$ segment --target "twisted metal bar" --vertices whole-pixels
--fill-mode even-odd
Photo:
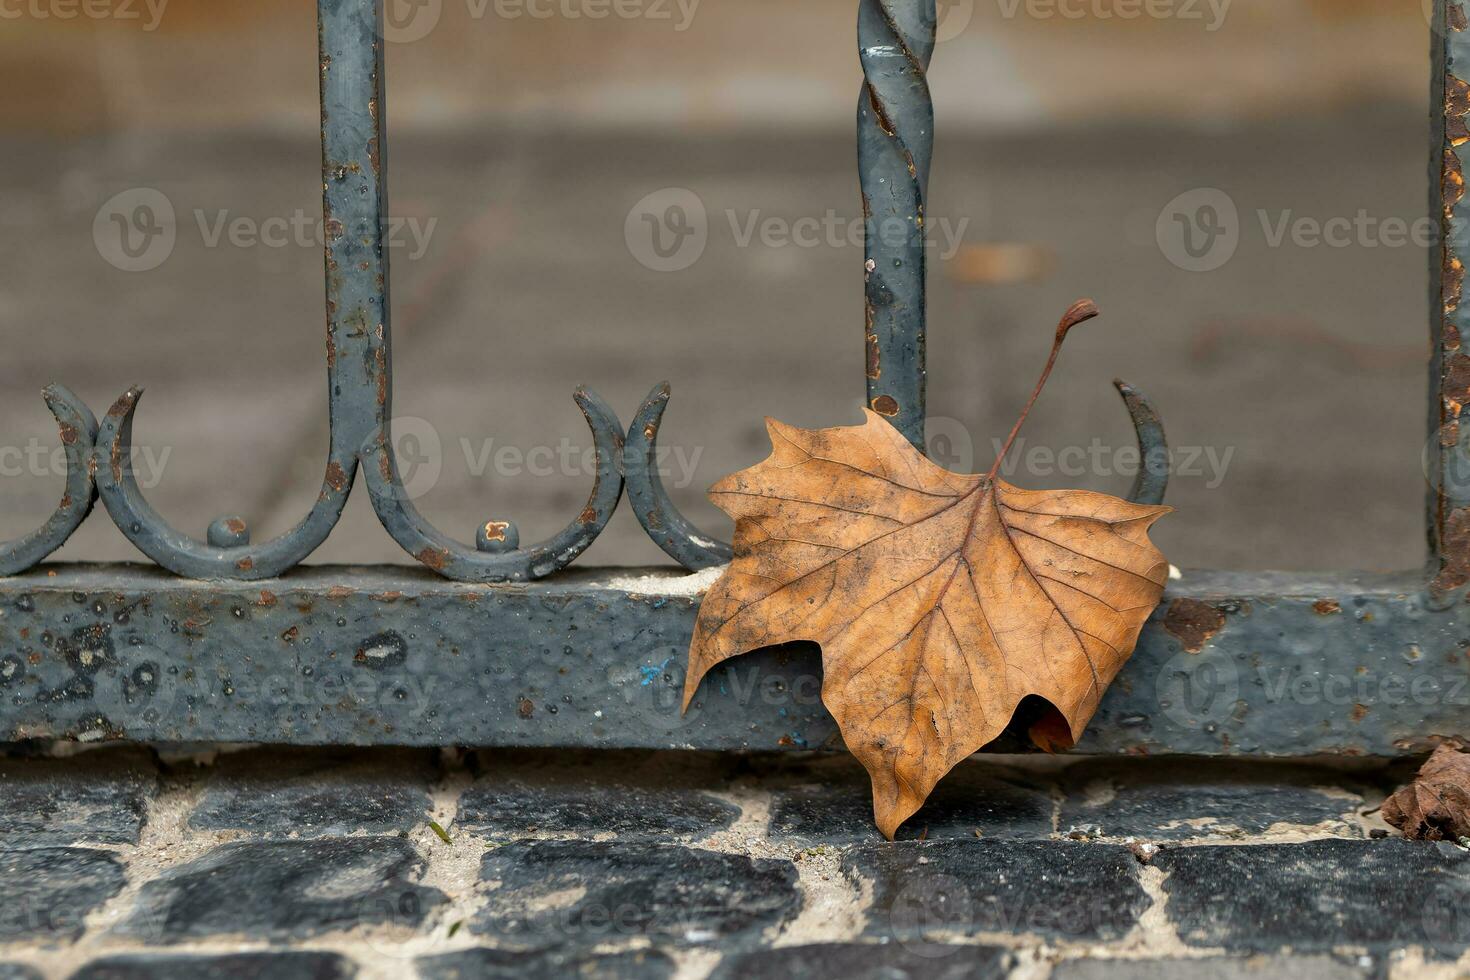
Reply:
[[[922,453],[925,447],[925,199],[933,144],[933,108],[925,74],[935,45],[936,0],[861,0],[858,21],[859,54],[865,79],[857,110],[857,136],[860,178],[865,218],[865,321],[867,405],[889,420]]]
[[[67,466],[66,487],[55,512],[41,527],[20,538],[0,544],[0,575],[14,575],[33,567],[61,546],[92,511],[97,494],[91,468],[92,453],[98,430],[98,424],[91,410],[68,389],[60,385],[51,385],[43,390],[43,396],[58,425]]]
[[[925,303],[924,202],[932,152],[933,110],[925,74],[935,43],[936,0],[860,0],[858,30],[860,57],[865,77],[857,118],[859,168],[866,224],[865,325],[868,406],[889,420],[922,453],[925,448]],[[731,545],[699,530],[678,511],[662,485],[657,466],[657,433],[671,393],[668,383],[654,387],[635,416],[625,441],[624,472],[630,503],[649,537],[685,568],[693,570],[726,564],[733,555]],[[1168,479],[1168,451],[1159,417],[1143,394],[1118,381],[1138,437],[1142,464],[1129,499],[1143,503],[1162,502]]]
[[[136,385],[119,398],[102,422],[96,461],[100,495],[110,515],[129,540],[155,562],[179,574],[199,578],[256,579],[276,576],[301,562],[323,542],[338,521],[354,481],[360,446],[383,423],[388,383],[387,271],[383,240],[384,192],[380,98],[382,71],[380,12],[375,0],[320,0],[318,22],[321,85],[327,330],[327,360],[330,436],[328,459],[320,493],[307,516],[286,534],[263,544],[250,544],[248,526],[241,518],[223,517],[213,522],[203,543],[171,527],[147,502],[130,468],[133,418],[142,389]]]

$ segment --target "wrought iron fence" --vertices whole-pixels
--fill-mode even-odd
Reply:
[[[218,518],[201,542],[173,528],[149,505],[131,471],[132,421],[142,389],[129,389],[101,420],[61,385],[44,392],[59,425],[68,467],[65,493],[53,516],[34,533],[0,547],[0,711],[9,738],[260,741],[302,743],[585,745],[761,749],[821,747],[837,737],[819,698],[819,657],[800,643],[733,661],[685,714],[679,711],[683,660],[705,576],[567,569],[607,524],[624,491],[644,529],[685,570],[711,569],[730,560],[732,548],[684,519],[661,486],[654,458],[670,386],[656,386],[626,431],[608,403],[584,388],[574,393],[595,438],[595,479],[585,508],[551,540],[522,547],[512,522],[487,518],[469,545],[444,535],[417,512],[402,485],[389,438],[392,394],[382,9],[379,0],[318,0],[328,383],[331,435],[321,490],[309,514],[280,538],[255,544],[243,519]],[[1443,232],[1432,268],[1431,470],[1428,567],[1406,573],[1189,573],[1173,583],[1081,745],[1081,751],[1227,755],[1402,754],[1465,735],[1470,719],[1470,483],[1465,476],[1470,433],[1458,420],[1470,397],[1470,356],[1461,351],[1463,259],[1467,249],[1462,162],[1470,137],[1470,34],[1460,0],[1439,0],[1433,25],[1433,202]],[[857,103],[858,155],[866,219],[865,325],[867,403],[922,449],[925,422],[924,207],[934,121],[925,75],[936,37],[934,0],[859,0],[858,44],[865,81]],[[300,566],[335,527],[360,470],[385,530],[428,570]],[[37,566],[81,524],[99,496],[115,525],[160,569],[90,565]],[[1131,498],[1160,503],[1167,487],[1168,452],[1158,412],[1138,389],[1118,381],[1145,460]]]

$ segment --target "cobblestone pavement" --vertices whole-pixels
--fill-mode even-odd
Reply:
[[[873,831],[863,775],[847,757],[721,757],[687,753],[363,752],[257,749],[189,754],[103,748],[66,759],[9,757],[1,761],[0,978],[104,978],[673,977],[1012,978],[1446,978],[1470,975],[1470,850],[1391,839],[1375,808],[1408,769],[1000,758],[962,765],[892,845]]]

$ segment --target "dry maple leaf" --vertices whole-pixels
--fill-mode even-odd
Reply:
[[[1470,756],[1449,745],[1440,745],[1422,767],[1413,783],[1401,788],[1386,800],[1381,810],[1386,822],[1402,831],[1406,838],[1422,840],[1456,840],[1470,835]]]
[[[953,474],[923,457],[885,419],[870,411],[861,426],[807,431],[767,419],[774,452],[767,460],[716,483],[710,498],[736,520],[735,558],[702,602],[691,645],[684,697],[686,710],[706,672],[726,659],[761,647],[801,639],[821,644],[824,665],[823,702],[836,720],[848,747],[871,774],[876,823],[889,840],[952,767],[1002,733],[1027,695],[1043,697],[1052,707],[1030,731],[1041,748],[1070,747],[1080,736],[1162,594],[1169,565],[1147,537],[1149,527],[1172,508],[1139,505],[1096,492],[1022,490],[995,478],[998,468],[1047,379],[1068,330],[1098,313],[1089,300],[1075,305],[1060,322],[1047,366],[988,476]]]

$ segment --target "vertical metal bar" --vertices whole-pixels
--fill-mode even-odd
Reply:
[[[860,177],[866,223],[865,302],[867,405],[888,419],[922,452],[924,444],[925,408],[925,199],[932,151],[933,111],[925,74],[935,45],[936,0],[860,0],[858,38],[865,83],[859,101],[857,122]]]
[[[1431,141],[1431,213],[1440,216],[1440,247],[1431,251],[1431,362],[1430,449],[1426,449],[1426,471],[1430,482],[1429,529],[1432,580],[1431,591],[1442,594],[1470,584],[1470,424],[1462,424],[1462,412],[1470,403],[1470,356],[1462,350],[1462,340],[1470,326],[1470,310],[1462,301],[1465,256],[1470,255],[1470,228],[1465,210],[1464,160],[1470,139],[1466,116],[1470,116],[1470,35],[1462,0],[1437,0],[1434,18],[1432,69],[1433,131]]]
[[[318,0],[318,21],[322,122],[328,389],[331,433],[328,460],[320,492],[308,514],[292,529],[269,542],[252,543],[247,521],[232,515],[214,520],[203,543],[172,527],[148,504],[130,466],[133,418],[142,390],[136,385],[117,400],[100,424],[93,462],[100,497],[120,531],[150,558],[178,574],[199,578],[267,578],[282,574],[310,555],[336,526],[356,475],[360,449],[389,416],[388,260],[382,246],[386,215],[381,12],[375,0]]]
[[[333,423],[343,431],[342,444],[355,454],[391,416],[391,363],[389,285],[389,257],[383,243],[388,219],[386,115],[381,0],[318,0],[321,81],[321,120],[329,383],[336,400]]]

